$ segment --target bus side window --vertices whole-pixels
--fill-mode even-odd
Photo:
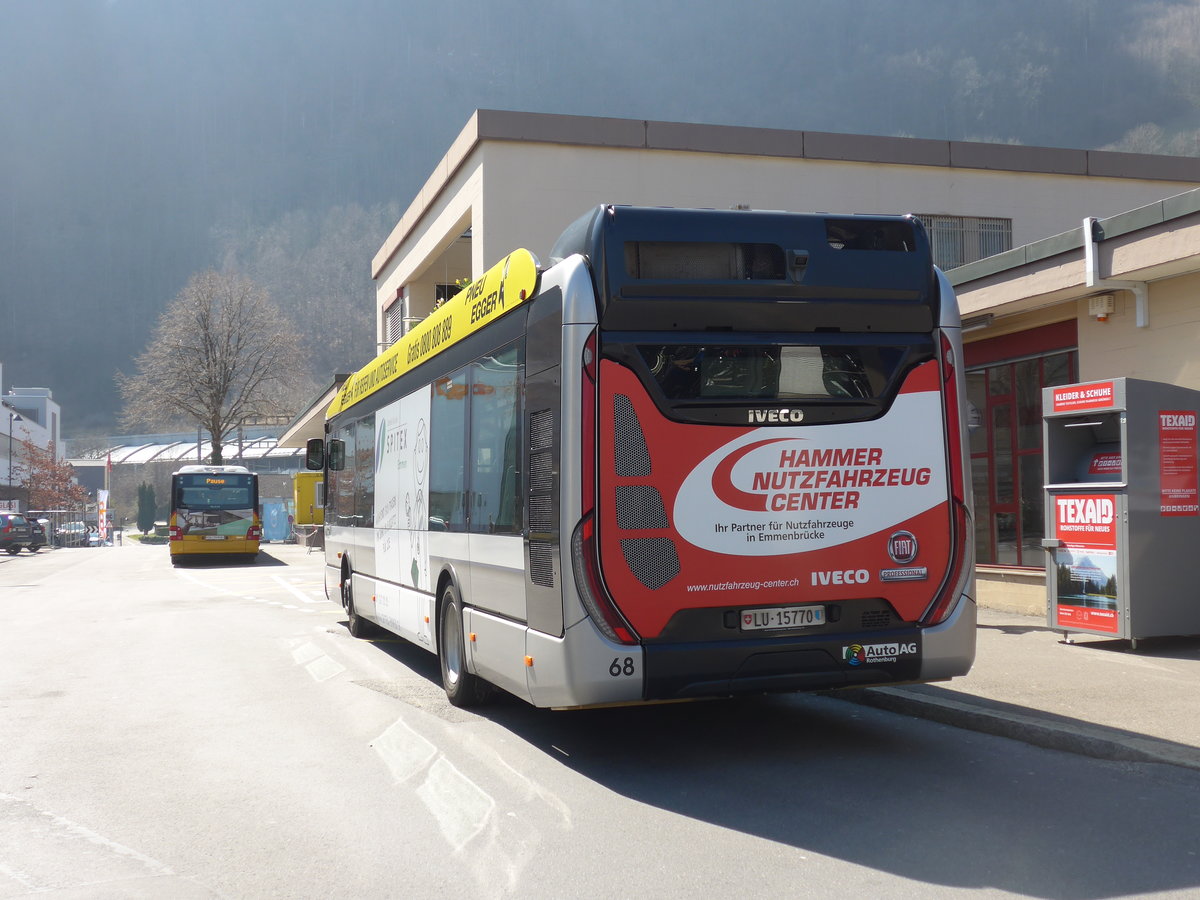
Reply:
[[[338,430],[340,441],[344,447],[344,456],[342,468],[338,471],[336,505],[336,525],[357,525],[355,502],[355,430],[354,423],[349,423]]]
[[[430,436],[429,529],[436,531],[466,531],[466,469],[467,403],[469,395],[468,371],[463,369],[433,382],[432,391]]]
[[[335,471],[340,471],[344,469],[345,463],[345,446],[343,441],[339,439],[331,439],[329,443],[329,450],[328,461],[330,470]]]
[[[519,342],[485,357],[473,364],[470,407],[471,437],[470,469],[472,506],[470,530],[475,533],[521,534],[520,447],[521,399],[523,383],[523,361]]]
[[[370,413],[356,423],[356,440],[355,471],[356,491],[355,496],[356,524],[363,527],[374,527],[374,503],[375,413]]]

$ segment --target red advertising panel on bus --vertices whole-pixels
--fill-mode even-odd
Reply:
[[[945,575],[952,556],[944,423],[938,364],[932,360],[913,369],[885,416],[870,421],[807,427],[784,424],[742,428],[675,423],[659,411],[632,370],[605,359],[601,370],[600,467],[600,548],[604,578],[616,603],[642,638],[658,636],[675,611],[692,608],[834,602],[855,598],[882,597],[908,622],[919,619]],[[780,409],[766,422],[792,422],[792,410]]]

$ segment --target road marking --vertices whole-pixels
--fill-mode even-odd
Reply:
[[[328,656],[323,655],[305,665],[305,668],[317,682],[323,682],[346,671],[345,667]]]
[[[241,596],[240,592],[234,591],[214,585],[201,580],[187,573],[179,572],[175,574],[180,578],[191,582],[207,590],[223,594]]]
[[[174,875],[173,871],[162,863],[133,849],[109,839],[81,825],[8,794],[0,793],[0,823],[4,824],[6,852],[21,852],[20,864],[0,858],[0,873],[14,880],[28,891],[37,893],[82,887],[143,876],[147,871],[154,875]]]
[[[384,761],[397,783],[406,781],[427,766],[439,754],[437,748],[430,742],[415,732],[399,719],[370,744]]]
[[[402,720],[398,720],[371,743],[398,783],[409,781],[427,768],[426,776],[415,792],[437,821],[440,831],[456,852],[482,831],[493,816],[496,804],[492,796],[456,768],[434,744],[416,732]]]
[[[309,641],[296,648],[292,652],[293,658],[298,665],[304,665],[321,656],[326,655],[315,644]]]
[[[442,833],[454,850],[458,851],[485,828],[496,807],[494,799],[443,757],[439,757],[430,768],[426,779],[416,792],[434,816]]]
[[[277,582],[282,587],[291,593],[300,600],[305,603],[325,602],[324,597],[319,601],[314,600],[309,596],[279,575],[272,574],[271,578]]]

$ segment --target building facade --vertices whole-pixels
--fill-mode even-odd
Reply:
[[[964,337],[969,395],[975,419],[971,439],[980,592],[992,606],[1041,615],[1046,605],[1043,486],[1042,388],[1123,376],[1200,389],[1200,236],[1200,191],[1192,190],[1109,217],[1084,216],[1074,229],[950,271],[966,323],[976,326]]]
[[[1200,185],[1200,159],[1105,152],[479,110],[471,117],[373,259],[378,347],[388,346],[455,289],[516,247],[528,248],[543,261],[563,228],[598,203],[856,213],[917,213],[927,225],[937,261],[960,287],[968,348],[981,603],[1032,612],[1045,603],[1044,552],[1040,546],[1042,474],[1040,388],[1116,372],[1200,385],[1200,361],[1186,359],[1192,319],[1187,264],[1168,261],[1191,252],[1180,244],[1193,189]],[[1099,217],[1099,275],[1084,275],[1083,217]],[[1086,313],[1090,295],[1113,294],[1114,312],[1102,322]],[[1148,290],[1096,289],[1095,277],[1117,283],[1147,277]]]

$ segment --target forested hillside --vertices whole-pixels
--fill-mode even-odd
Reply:
[[[375,352],[370,257],[474,109],[483,108],[1200,155],[1200,2],[1196,0],[838,0],[751,0],[745,3],[632,0],[531,4],[522,0],[447,0],[436,5],[357,0],[326,5],[263,0],[218,4],[163,0],[9,0],[0,9],[0,121],[0,360],[8,386],[49,386],[62,404],[67,430],[111,427],[117,404],[112,375],[143,350],[158,314],[196,271],[231,264],[263,283],[310,339],[314,382],[361,364]]]

